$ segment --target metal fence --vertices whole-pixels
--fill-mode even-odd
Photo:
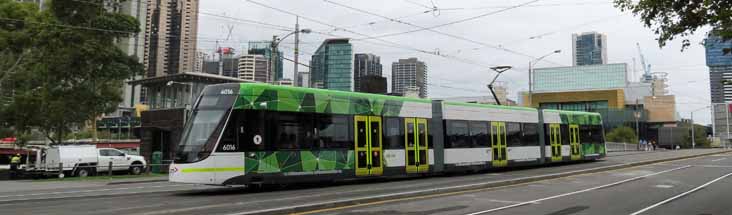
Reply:
[[[610,142],[606,142],[606,148],[607,152],[612,152],[631,151],[638,151],[638,145],[636,144],[622,143]]]

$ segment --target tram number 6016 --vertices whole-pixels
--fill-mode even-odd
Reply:
[[[222,150],[225,151],[236,151],[236,146],[233,144],[226,144],[222,146]]]

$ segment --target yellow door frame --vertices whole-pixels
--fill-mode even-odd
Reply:
[[[507,160],[508,154],[507,156],[506,129],[505,122],[491,122],[491,140],[492,156],[493,154],[492,161],[492,166],[496,167],[500,167],[507,166]]]
[[[405,118],[404,124],[405,128],[405,164],[407,173],[423,173],[429,171],[429,161],[428,131],[427,120],[418,118]],[[424,128],[420,130],[420,125]],[[410,143],[410,136],[412,140]],[[412,132],[410,133],[410,128]]]
[[[383,158],[382,149],[383,145],[382,138],[382,121],[380,116],[354,116],[354,147],[356,176],[377,176],[383,174]],[[363,140],[365,143],[363,147],[359,147],[360,134],[358,134],[363,132]],[[360,157],[363,154],[365,158],[363,165]],[[363,127],[359,127],[359,121],[364,123]],[[371,125],[375,123],[376,127]],[[373,133],[377,134],[375,138]]]
[[[569,126],[570,128],[570,154],[571,160],[577,160],[581,159],[580,148],[580,147],[579,126],[577,124],[573,124]]]
[[[551,161],[553,162],[562,161],[561,140],[561,129],[560,124],[550,124],[550,139],[551,157]]]

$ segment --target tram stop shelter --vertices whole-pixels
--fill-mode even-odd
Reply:
[[[164,76],[152,77],[130,81],[127,83],[133,86],[141,85],[143,90],[141,101],[149,106],[149,110],[141,112],[141,137],[140,154],[150,161],[153,151],[161,151],[163,163],[168,163],[174,159],[186,119],[192,107],[192,105],[198,97],[205,86],[213,84],[240,82],[249,82],[241,79],[225,76],[203,73],[190,73],[184,72]]]

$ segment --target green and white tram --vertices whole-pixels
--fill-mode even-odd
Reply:
[[[606,155],[601,117],[596,113],[536,109],[530,108],[450,102],[349,92],[248,83],[213,85],[206,87],[197,101],[183,134],[176,158],[170,169],[170,180],[174,182],[227,185],[238,185],[268,183],[287,183],[311,181],[327,181],[365,177],[416,176],[447,172],[464,172],[524,165],[539,165],[548,163],[599,159]]]

